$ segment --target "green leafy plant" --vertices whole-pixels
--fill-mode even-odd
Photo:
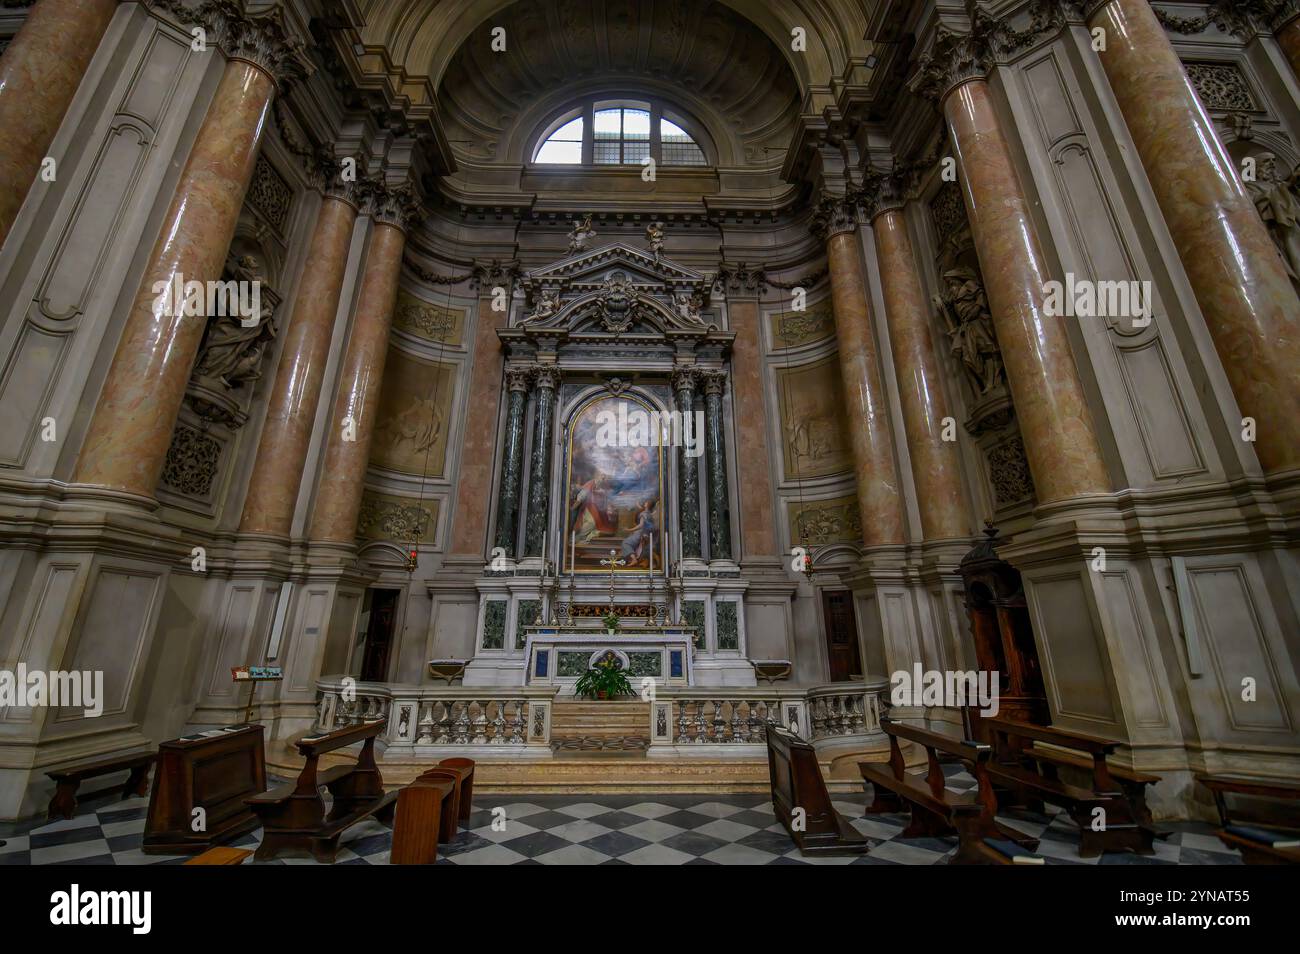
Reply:
[[[578,680],[574,687],[575,696],[594,699],[601,698],[614,698],[625,695],[633,695],[634,691],[626,675],[613,659],[602,659],[593,667],[588,669]]]
[[[601,618],[607,630],[618,630],[621,623],[621,618],[617,613],[610,611]]]

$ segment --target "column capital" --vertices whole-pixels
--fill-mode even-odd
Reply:
[[[859,201],[865,212],[869,221],[873,221],[880,215],[889,211],[900,211],[906,203],[913,176],[911,170],[901,169],[894,169],[886,172],[869,170],[863,187],[859,193]]]
[[[533,377],[533,368],[525,366],[506,368],[505,373],[506,388],[508,392],[527,392]]]
[[[519,261],[515,260],[504,262],[498,259],[475,259],[471,269],[472,282],[479,288],[485,288],[497,285],[507,285],[516,279],[520,273]]]
[[[365,212],[371,216],[375,222],[392,226],[406,232],[423,217],[424,211],[412,185],[409,181],[391,185],[382,181],[370,181],[364,187]]]
[[[235,0],[205,0],[193,8],[177,0],[155,0],[153,5],[184,21],[198,25],[211,33],[210,37],[230,59],[249,62],[270,76],[281,93],[314,71],[314,67],[305,52],[304,44],[286,25],[282,6],[277,4],[259,12],[251,13]]]
[[[1066,17],[1059,0],[1036,0],[1030,6],[1030,23],[1023,29],[1013,28],[1007,16],[994,16],[975,4],[970,5],[970,23],[968,32],[958,31],[942,23],[937,27],[935,38],[929,49],[919,60],[917,70],[907,85],[911,91],[940,105],[953,90],[967,82],[986,78],[999,63],[1062,29],[1066,24]],[[1091,4],[1094,0],[1061,0],[1066,3]]]
[[[760,294],[766,285],[766,273],[763,265],[750,266],[747,262],[733,263],[719,262],[715,280],[722,283],[729,297],[740,295],[753,296]]]
[[[838,194],[820,191],[815,198],[812,217],[808,226],[812,233],[823,240],[827,240],[837,234],[854,232],[857,227],[857,198],[851,194]]]
[[[728,376],[725,370],[714,369],[712,370],[698,370],[697,376],[701,389],[706,396],[721,396],[724,392]]]
[[[558,366],[551,364],[534,364],[528,370],[531,381],[537,389],[548,390],[553,390],[557,389],[562,379],[562,371]]]
[[[700,370],[693,366],[683,366],[674,367],[671,377],[672,388],[676,392],[684,390],[694,392],[700,375]]]

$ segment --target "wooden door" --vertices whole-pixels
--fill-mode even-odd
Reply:
[[[377,589],[371,591],[369,623],[366,633],[362,667],[360,677],[362,681],[386,682],[391,645],[396,624],[396,611],[400,591],[393,589]]]
[[[855,676],[862,676],[862,668],[852,593],[845,590],[823,590],[823,607],[831,682],[850,681]]]

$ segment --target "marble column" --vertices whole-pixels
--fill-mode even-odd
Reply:
[[[560,381],[560,370],[552,365],[539,365],[534,369],[535,407],[533,445],[530,463],[530,489],[525,537],[525,556],[541,556],[549,522],[549,496],[556,394]],[[548,551],[547,557],[554,560],[558,554]]]
[[[1178,251],[1242,414],[1257,421],[1256,453],[1266,472],[1300,467],[1300,325],[1300,305],[1278,251],[1238,177],[1237,170],[1200,103],[1178,57],[1147,0],[1107,0],[1090,12],[1089,27],[1105,30],[1109,41],[1099,56]]]
[[[1295,0],[1255,0],[1242,6],[1260,7],[1259,19],[1271,27],[1281,48],[1296,76],[1300,80],[1300,3]]]
[[[484,557],[488,548],[489,509],[492,505],[491,496],[483,491],[492,484],[495,459],[504,357],[498,333],[507,323],[508,311],[493,311],[494,288],[504,288],[507,300],[515,273],[513,265],[504,265],[496,261],[477,261],[473,272],[479,295],[473,322],[474,332],[473,358],[467,394],[467,408],[456,496],[451,511],[451,554],[461,558],[478,560]]]
[[[219,280],[253,170],[279,77],[289,74],[296,65],[296,45],[286,39],[275,13],[228,22],[208,33],[235,57],[228,61],[183,170],[126,321],[85,438],[73,480],[142,496],[152,495],[161,472],[179,410],[206,325],[205,317],[177,314],[169,295],[156,292],[180,282]]]
[[[350,191],[341,190],[324,195],[315,225],[294,310],[284,334],[284,342],[242,514],[239,531],[289,535],[315,419],[358,208]]]
[[[901,201],[884,201],[876,204],[872,222],[894,367],[897,376],[904,427],[925,541],[969,537],[973,530],[963,494],[957,440],[943,440],[944,419],[950,416],[943,392],[941,367],[935,353],[930,327],[931,310],[921,285]]]
[[[759,305],[757,299],[761,274],[742,268],[728,272],[726,285],[728,327],[736,336],[732,346],[731,367],[733,406],[745,409],[735,419],[737,459],[753,463],[737,486],[740,527],[740,549],[742,558],[771,557],[778,552],[773,517],[773,494],[769,466],[767,416],[764,411],[763,364],[764,349]]]
[[[856,234],[856,215],[852,203],[841,197],[822,195],[814,219],[813,228],[825,237],[833,311],[845,403],[846,420],[851,440],[864,545],[868,547],[905,543],[903,508],[893,450],[890,425],[871,322],[865,273]]]
[[[524,368],[508,368],[505,375],[508,400],[507,418],[504,439],[502,473],[498,497],[495,546],[503,548],[509,557],[514,557],[517,544],[518,515],[524,439],[524,422],[530,371]]]
[[[722,371],[706,371],[701,373],[705,407],[705,436],[708,465],[710,545],[710,559],[731,560],[731,543],[728,481],[722,401],[726,380],[726,373]]]
[[[406,237],[405,229],[413,213],[413,200],[405,190],[387,190],[376,197],[372,211],[375,221],[369,241],[362,281],[347,347],[340,367],[338,387],[308,537],[312,542],[354,544],[380,395]]]
[[[698,559],[702,556],[697,458],[686,454],[685,437],[688,433],[692,441],[700,441],[700,435],[693,432],[695,394],[698,372],[693,368],[683,367],[673,371],[672,384],[682,421],[683,445],[678,447],[679,507],[679,522],[683,551],[679,558]]]
[[[117,0],[40,0],[31,9],[0,60],[0,195],[0,246],[4,242],[68,108],[117,8]]]
[[[1010,147],[1000,126],[986,74],[992,65],[991,56],[974,37],[944,34],[920,73],[918,88],[941,102],[960,172],[963,193],[996,333],[1039,503],[1045,504],[1082,495],[1109,493],[1110,483],[1068,340],[1064,318],[1050,316],[1044,306],[1048,276],[1027,199],[1013,164]]]

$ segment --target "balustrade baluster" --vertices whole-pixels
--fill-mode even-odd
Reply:
[[[487,717],[487,703],[476,701],[472,704],[478,706],[478,713],[473,720],[474,733],[473,738],[473,744],[479,745],[487,743],[486,727],[488,722]]]
[[[687,744],[690,742],[689,731],[690,722],[687,709],[688,703],[685,699],[679,701],[678,735],[676,741],[677,744]]]
[[[493,734],[491,740],[491,744],[502,745],[506,742],[505,734],[506,720],[504,715],[506,702],[502,701],[495,702],[496,710],[496,714],[492,722],[493,728]]]
[[[705,701],[701,700],[697,702],[695,720],[696,734],[694,740],[694,744],[705,744],[709,741],[708,736],[708,727],[705,719],[704,712]]]
[[[464,701],[459,703],[460,707],[454,721],[453,740],[454,744],[468,744],[469,738],[470,720],[469,716],[471,701]]]
[[[522,744],[524,740],[523,732],[525,723],[525,713],[524,708],[525,704],[523,700],[519,700],[515,702],[514,716],[510,724],[510,731],[509,742],[512,744]]]

